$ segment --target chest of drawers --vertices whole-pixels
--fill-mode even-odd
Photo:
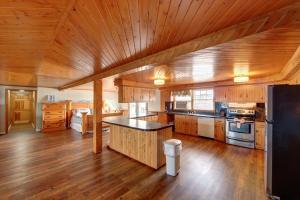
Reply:
[[[43,128],[43,132],[50,132],[54,131],[65,130],[66,128],[66,106],[65,102],[61,102],[63,103],[44,103],[42,106],[42,113],[43,111],[42,118]]]

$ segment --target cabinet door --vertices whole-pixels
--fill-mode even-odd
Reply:
[[[225,137],[225,124],[224,120],[219,119],[215,119],[215,123],[214,132],[215,140],[223,142],[225,142],[226,138]]]
[[[264,125],[265,124],[256,122],[255,125],[255,147],[258,149],[264,150],[265,142],[265,132]]]
[[[187,119],[187,123],[189,123],[189,134],[192,135],[197,136],[198,126],[197,117],[193,116],[191,116]]]
[[[141,101],[144,102],[148,102],[150,98],[149,97],[149,89],[147,89],[143,88],[142,90],[141,88]]]
[[[133,88],[131,87],[123,86],[122,90],[123,88],[122,94],[123,98],[121,102],[126,103],[132,102],[134,101],[133,96]]]
[[[156,99],[156,90],[152,89],[150,89],[149,92],[149,101],[155,101]]]
[[[175,132],[181,133],[185,133],[185,128],[186,130],[185,126],[186,128],[185,121],[186,123],[185,116],[183,115],[175,115]]]
[[[134,91],[133,97],[134,95],[134,102],[138,102],[142,101],[142,93],[141,88],[134,88],[133,93]]]

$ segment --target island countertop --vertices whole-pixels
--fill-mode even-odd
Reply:
[[[157,122],[152,122],[136,119],[130,119],[127,117],[121,116],[117,116],[119,117],[106,117],[102,119],[102,122],[109,124],[117,125],[125,127],[130,128],[136,129],[144,131],[155,131],[174,126],[171,124],[165,124]]]

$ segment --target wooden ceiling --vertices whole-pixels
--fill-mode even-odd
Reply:
[[[218,0],[92,0],[2,0],[0,6],[0,84],[11,85],[57,87],[102,71],[116,67],[175,46],[191,40],[211,33],[280,8],[299,2],[298,0],[234,0],[230,1]],[[253,39],[245,38],[245,43],[238,41],[218,46],[181,57],[169,62],[168,66],[176,69],[190,67],[182,65],[214,61],[214,67],[215,80],[230,78],[233,63],[247,60],[251,64],[250,68],[254,76],[262,76],[270,72],[270,68],[259,70],[266,67],[266,62],[272,60],[271,55],[275,53],[278,57],[273,69],[276,73],[287,60],[295,46],[289,42],[297,44],[299,38],[294,35],[297,30],[281,30],[263,34]],[[255,51],[260,40],[267,45],[262,51],[272,50],[268,59]],[[287,50],[279,52],[276,46]],[[275,41],[277,36],[283,39]],[[286,47],[281,46],[286,41]],[[219,72],[225,72],[223,77]],[[206,50],[208,57],[204,56]],[[221,63],[217,67],[215,63]]]
[[[219,81],[232,80],[235,75],[239,75],[239,71],[244,70],[243,73],[251,78],[259,78],[276,74],[280,72],[292,56],[300,44],[300,29],[278,29],[271,31],[265,32],[226,43],[181,56],[167,63],[142,71],[122,76],[123,79],[128,80],[141,82],[152,83],[154,79],[161,78],[166,79],[166,85],[171,85],[184,84]]]

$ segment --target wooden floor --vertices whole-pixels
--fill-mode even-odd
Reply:
[[[11,133],[0,137],[0,199],[133,199],[170,199],[229,200],[233,199],[246,200],[265,199],[263,181],[263,152],[228,145],[206,139],[180,135],[174,135],[183,141],[182,164],[180,173],[176,178],[165,175],[165,166],[156,171],[104,147],[103,154],[94,155],[92,151],[92,135],[83,136],[71,130],[49,134],[33,133],[31,129],[14,129]],[[104,139],[107,141],[107,134]]]

